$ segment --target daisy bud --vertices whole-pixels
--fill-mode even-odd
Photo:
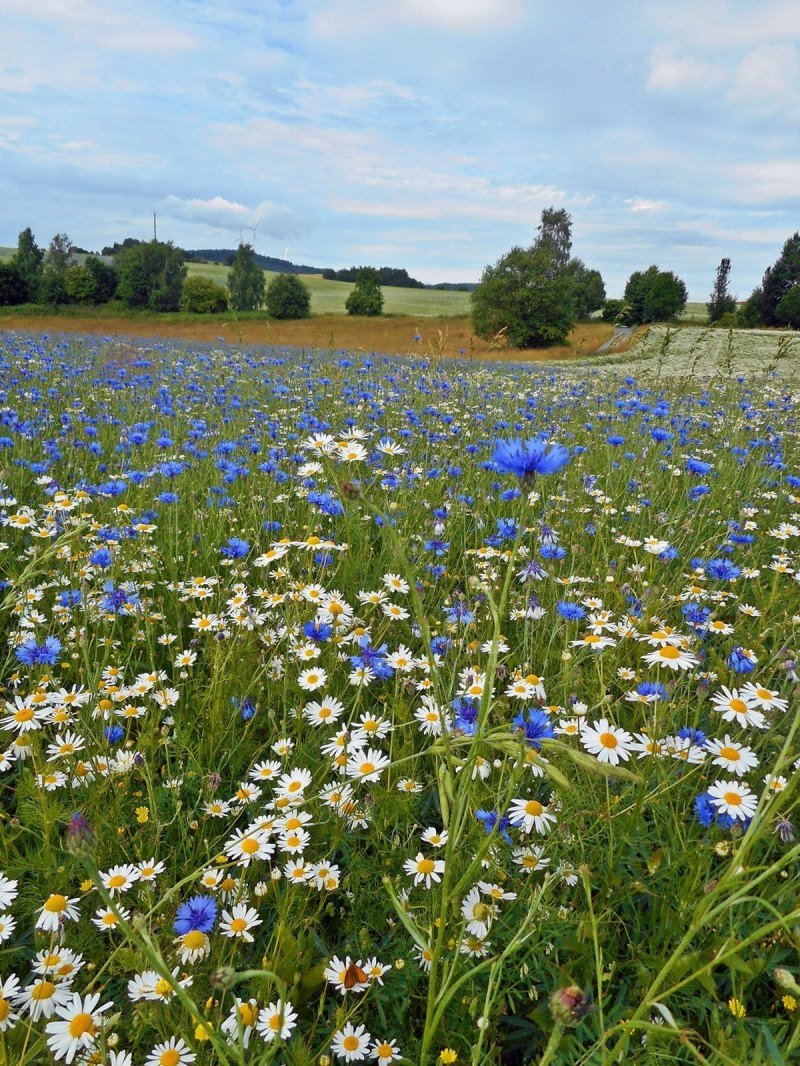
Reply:
[[[236,981],[237,973],[233,967],[227,966],[222,966],[211,973],[210,978],[211,985],[226,990],[232,988]]]
[[[76,811],[72,814],[67,833],[67,848],[74,855],[81,857],[89,857],[94,849],[96,841],[95,835],[88,821],[80,812]]]
[[[786,991],[800,995],[800,986],[792,973],[787,969],[783,967],[778,967],[772,972],[778,986]]]

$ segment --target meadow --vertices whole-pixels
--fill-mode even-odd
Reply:
[[[706,373],[687,355],[684,376],[666,374],[663,337],[642,353],[555,366],[260,346],[0,332],[0,567],[4,642],[0,726],[0,1064],[76,1063],[97,1066],[331,1066],[335,1063],[525,1065],[793,1063],[800,1053],[800,904],[797,871],[800,473],[797,390],[790,357],[755,364],[745,374],[723,353]]]

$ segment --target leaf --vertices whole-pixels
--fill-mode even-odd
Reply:
[[[654,1002],[652,1005],[666,1022],[672,1027],[677,1030],[679,1027],[676,1022],[672,1013],[665,1005],[659,1002]]]
[[[640,784],[644,783],[641,776],[621,766],[614,766],[604,763],[585,753],[574,749],[561,742],[549,740],[543,742],[546,746],[547,750],[554,749],[569,759],[576,765],[598,776],[609,778],[618,778]]]

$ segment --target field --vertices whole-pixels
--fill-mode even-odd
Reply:
[[[710,377],[671,377],[648,355],[555,366],[230,346],[225,344],[0,333],[3,701],[0,717],[0,1065],[29,1066],[56,1061],[122,1066],[295,1066],[347,1062],[500,1066],[793,1063],[800,1052],[800,907],[797,884],[800,466],[797,392],[782,360],[744,378],[723,358]]]

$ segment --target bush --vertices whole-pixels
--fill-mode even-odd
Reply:
[[[270,316],[277,319],[297,319],[310,317],[310,293],[308,287],[294,274],[278,274],[272,280],[267,288],[266,295],[266,307]]]
[[[118,279],[116,270],[111,266],[95,256],[88,255],[83,266],[91,272],[95,280],[95,288],[93,300],[95,304],[105,303],[113,299],[116,293]]]
[[[380,277],[376,269],[368,267],[358,269],[355,287],[348,296],[345,303],[347,313],[352,315],[367,316],[378,316],[382,313],[383,305],[383,297],[380,287]]]
[[[659,321],[668,321],[677,317],[685,307],[687,299],[687,291],[684,282],[671,272],[661,271],[655,264],[644,271],[633,272],[626,285],[624,296],[631,308],[630,324],[640,324]]]
[[[603,306],[601,316],[603,321],[623,326],[631,324],[631,309],[624,299],[607,299]]]
[[[787,325],[794,330],[800,327],[800,282],[797,282],[790,288],[780,300],[776,307],[775,315],[779,323]]]
[[[231,259],[231,268],[227,281],[231,307],[236,311],[248,311],[255,310],[263,304],[265,296],[265,278],[264,273],[255,260],[255,254],[251,245],[240,243],[236,253]]]
[[[738,314],[734,311],[727,311],[720,316],[713,324],[717,327],[726,329],[735,328],[739,328],[741,323]]]
[[[215,313],[227,310],[228,304],[228,297],[225,289],[210,279],[199,277],[190,277],[184,282],[181,293],[180,304],[180,310],[192,313]]]
[[[158,311],[178,311],[182,286],[186,274],[182,252],[171,244],[152,241],[145,244],[133,245],[118,254],[119,272],[118,295],[129,309],[148,309]]]
[[[13,263],[0,262],[0,306],[14,306],[24,303],[28,298],[28,287],[23,276]]]

